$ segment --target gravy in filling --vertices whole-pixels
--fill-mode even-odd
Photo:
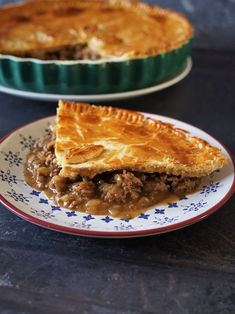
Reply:
[[[114,217],[127,218],[132,218],[137,216],[147,210],[150,206],[158,204],[164,204],[175,201],[187,194],[195,191],[199,184],[199,178],[184,178],[180,176],[176,176],[156,173],[143,173],[128,171],[127,170],[108,172],[98,175],[91,179],[79,176],[75,179],[66,178],[59,175],[61,169],[57,164],[54,149],[54,141],[53,137],[47,137],[36,145],[28,154],[25,166],[25,179],[28,184],[35,189],[42,191],[57,204],[68,209],[99,215],[109,215]]]

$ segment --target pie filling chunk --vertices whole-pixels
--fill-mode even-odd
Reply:
[[[198,187],[202,178],[221,168],[226,163],[226,159],[218,149],[209,145],[206,141],[193,136],[184,130],[178,129],[170,124],[148,118],[140,113],[111,107],[90,105],[83,103],[66,102],[61,100],[57,112],[57,119],[51,135],[44,138],[28,153],[25,169],[25,177],[28,184],[37,189],[45,192],[48,197],[61,206],[74,210],[82,211],[91,214],[98,214],[124,218],[133,218],[153,205],[178,199],[189,193],[193,193]]]

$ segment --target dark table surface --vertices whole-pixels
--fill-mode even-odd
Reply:
[[[191,313],[217,313],[230,314],[235,313],[235,198],[233,197],[217,212],[207,219],[189,227],[171,233],[143,238],[113,240],[76,237],[47,230],[31,224],[17,217],[0,205],[0,313],[111,313],[171,313],[178,314]],[[186,121],[212,134],[224,143],[231,151],[235,151],[235,61],[232,53],[195,49],[193,53],[193,70],[187,78],[173,87],[160,92],[139,98],[110,103],[120,107],[161,114]],[[0,137],[13,129],[33,120],[50,115],[55,114],[56,104],[22,99],[0,93]]]

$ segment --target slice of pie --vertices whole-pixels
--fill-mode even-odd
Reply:
[[[80,210],[95,214],[106,214],[124,217],[132,217],[152,205],[173,194],[180,197],[197,189],[201,178],[223,167],[227,159],[217,148],[213,147],[203,140],[193,136],[184,130],[178,129],[170,124],[148,118],[139,113],[111,107],[88,105],[90,104],[60,101],[57,113],[57,120],[54,132],[53,138],[46,139],[31,151],[28,158],[26,169],[26,175],[38,188],[43,190],[60,205],[76,210]]]
[[[185,17],[171,10],[166,10],[136,1],[120,0],[85,0],[39,0],[32,3],[29,1],[6,6],[0,9],[0,53],[23,57],[30,57],[49,60],[75,60],[84,59],[88,60],[101,59],[119,59],[152,56],[179,48],[189,41],[192,36],[192,26]]]

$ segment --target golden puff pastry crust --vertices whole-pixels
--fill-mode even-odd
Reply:
[[[9,5],[0,9],[0,19],[1,23],[0,32],[0,53],[5,54],[10,54],[18,56],[25,56],[27,53],[32,56],[37,55],[39,51],[48,51],[69,45],[86,44],[90,49],[98,54],[103,58],[131,58],[147,56],[152,56],[173,50],[182,46],[191,38],[193,31],[192,26],[185,17],[178,13],[171,10],[166,10],[146,4],[135,1],[121,0],[65,0],[39,0],[32,2],[24,2],[19,4]]]
[[[156,172],[174,175],[180,175],[184,177],[200,177],[208,175],[214,171],[223,167],[226,161],[226,157],[222,154],[218,148],[213,147],[203,140],[193,136],[186,131],[176,128],[171,124],[165,123],[148,118],[141,114],[136,112],[105,106],[98,106],[81,103],[68,102],[61,100],[59,106],[57,113],[57,118],[55,152],[58,164],[62,167],[60,174],[62,176],[73,178],[78,175],[92,177],[98,174],[105,172],[123,169],[134,171],[151,173]]]

